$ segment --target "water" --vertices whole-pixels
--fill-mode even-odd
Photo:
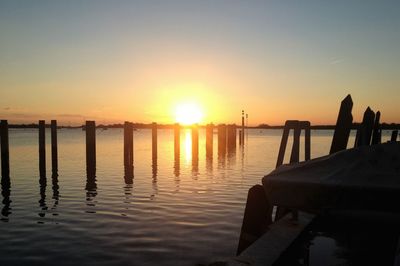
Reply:
[[[181,130],[181,150],[179,163],[174,161],[173,131],[167,129],[158,131],[158,159],[152,162],[151,147],[151,131],[143,129],[134,132],[134,184],[125,184],[123,161],[123,129],[97,130],[97,165],[96,182],[88,187],[86,181],[85,150],[85,132],[79,129],[59,129],[58,134],[59,178],[51,178],[50,141],[50,130],[46,131],[47,180],[39,182],[38,155],[38,133],[36,129],[10,129],[10,150],[11,182],[10,191],[4,183],[2,189],[2,213],[0,227],[0,265],[31,264],[58,265],[194,265],[208,262],[214,258],[229,257],[235,255],[248,188],[261,181],[261,177],[274,169],[282,130],[248,130],[246,147],[237,147],[235,152],[223,157],[217,155],[217,136],[214,135],[214,160],[205,160],[205,131],[200,129],[198,162],[192,160],[190,131]],[[333,132],[312,130],[311,157],[318,157],[328,153]],[[389,132],[384,132],[384,138],[389,138]],[[354,133],[349,141],[354,144]]]

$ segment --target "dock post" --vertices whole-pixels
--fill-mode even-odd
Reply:
[[[153,122],[152,125],[152,158],[157,158],[157,123]]]
[[[96,128],[95,121],[86,121],[86,158],[87,176],[91,178],[92,180],[95,176],[96,170]]]
[[[174,147],[175,161],[180,154],[180,127],[179,123],[175,123],[174,126]]]
[[[374,122],[375,118],[375,113],[369,108],[371,107],[367,107],[366,111],[364,112],[363,119],[362,123],[360,124],[358,129],[356,138],[355,147],[357,147],[365,145],[367,146],[371,144],[371,139]]]
[[[397,141],[398,130],[393,130],[391,136],[391,140],[392,142]]]
[[[272,223],[272,206],[269,201],[262,185],[255,185],[249,189],[243,219],[240,236],[239,242],[236,255],[238,255],[260,237],[268,230],[268,226]]]
[[[206,157],[208,158],[212,158],[213,154],[213,124],[208,124],[206,127]]]
[[[192,126],[192,160],[194,161],[198,159],[198,152],[199,138],[198,125],[196,124]]]
[[[45,148],[46,150],[45,143],[45,121],[43,120],[39,120],[39,126],[38,124],[39,132],[39,171],[41,179],[46,177],[46,159]]]
[[[9,166],[9,145],[8,126],[8,121],[6,120],[1,120],[0,129],[1,149],[1,157],[2,177],[4,178],[8,178],[9,176],[10,171]]]
[[[244,110],[242,110],[242,122],[241,120],[242,124],[242,145],[244,145],[245,127],[245,125],[244,118],[245,120],[244,115]]]
[[[52,163],[52,176],[54,176],[58,175],[58,156],[57,137],[57,121],[55,120],[51,120],[51,145]]]
[[[381,136],[380,119],[380,115],[381,115],[380,111],[378,111],[375,116],[375,120],[373,130],[372,136],[372,140],[371,144],[373,145],[381,143]]]
[[[227,133],[226,126],[225,124],[220,124],[222,125],[218,125],[218,153],[222,155],[226,153],[227,140],[226,137]]]
[[[350,93],[342,100],[337,120],[333,137],[330,150],[330,154],[343,150],[347,148],[348,141],[352,125],[353,120],[352,111],[353,103]]]
[[[227,144],[228,150],[229,152],[233,152],[235,150],[236,146],[236,126],[234,125],[228,125],[227,128]]]
[[[303,127],[305,131],[305,161],[306,161],[310,160],[311,156],[311,133],[310,126],[311,126],[309,121],[305,121],[307,122],[304,122],[304,127]]]
[[[124,125],[124,164],[125,176],[125,180],[127,184],[132,184],[133,174],[133,124],[125,120]]]

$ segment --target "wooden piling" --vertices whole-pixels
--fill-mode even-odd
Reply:
[[[174,148],[175,160],[177,156],[178,158],[180,154],[180,125],[177,123],[175,123],[174,128]]]
[[[45,148],[46,150],[45,143],[45,121],[43,120],[39,120],[39,126],[38,124],[39,132],[39,171],[41,179],[46,177],[46,159]]]
[[[244,118],[245,120],[244,115],[244,110],[242,110],[242,122],[241,120],[242,124],[242,139],[241,144],[244,145],[245,128],[245,125]]]
[[[391,140],[392,142],[397,141],[398,131],[399,130],[393,130],[391,136]]]
[[[212,158],[213,152],[213,124],[208,124],[206,127],[206,157],[208,158]]]
[[[249,189],[246,205],[244,213],[242,225],[239,242],[236,255],[238,255],[260,237],[268,230],[268,226],[272,223],[272,206],[266,196],[264,189],[262,185],[256,185]]]
[[[125,121],[124,126],[124,159],[125,179],[128,180],[128,181],[133,178],[133,124],[130,122]]]
[[[353,119],[352,113],[353,102],[350,94],[342,100],[337,120],[330,150],[330,154],[343,150],[347,148],[348,141],[352,125]]]
[[[157,123],[153,122],[152,125],[152,156],[153,158],[157,158]]]
[[[52,163],[52,176],[58,175],[58,156],[57,137],[57,121],[55,120],[51,120],[51,145]]]
[[[281,140],[280,147],[278,154],[278,160],[277,158],[276,168],[282,165],[283,164],[284,156],[286,149],[290,128],[290,123],[292,123],[293,122],[289,120],[285,122],[285,124]]]
[[[305,121],[304,123],[305,135],[305,161],[310,160],[311,156],[311,133],[310,126],[311,126],[309,121]]]
[[[235,150],[236,148],[236,125],[228,125],[227,128],[227,143],[228,151],[231,152]]]
[[[359,126],[356,138],[355,147],[357,147],[371,144],[371,139],[374,122],[375,118],[375,113],[369,108],[371,107],[367,107],[366,111],[364,112],[363,119],[362,123]]]
[[[96,128],[95,121],[86,121],[86,158],[87,176],[91,178],[91,179],[95,177],[96,169]]]
[[[380,119],[380,115],[381,115],[380,111],[378,111],[375,116],[375,120],[373,130],[372,139],[371,144],[373,145],[381,143],[381,134]]]
[[[198,154],[199,138],[198,125],[196,124],[192,126],[192,135],[191,133],[192,141],[192,159],[193,161],[197,159],[198,159]]]
[[[8,125],[8,121],[6,120],[1,120],[0,127],[0,131],[1,151],[1,157],[2,177],[4,178],[8,178],[10,173],[9,164],[9,146]]]
[[[224,124],[220,124],[222,125],[218,125],[218,153],[221,154],[225,154],[226,152],[227,140],[226,136],[227,134],[226,125]]]

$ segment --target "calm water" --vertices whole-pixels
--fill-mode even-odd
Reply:
[[[181,130],[181,150],[179,163],[174,161],[173,130],[158,130],[158,162],[151,161],[151,130],[139,130],[134,132],[134,184],[125,184],[123,161],[123,129],[97,130],[97,169],[95,186],[86,187],[85,144],[85,132],[79,129],[62,129],[58,131],[59,171],[58,179],[51,179],[50,142],[50,131],[46,131],[47,155],[47,182],[39,182],[38,157],[38,132],[34,129],[10,129],[11,186],[9,192],[3,183],[2,192],[2,213],[0,227],[0,265],[30,264],[65,265],[73,264],[88,265],[194,265],[208,262],[213,258],[229,257],[235,254],[248,189],[274,168],[282,130],[248,130],[247,145],[243,148],[238,146],[235,152],[221,158],[217,151],[217,136],[214,135],[214,160],[205,160],[205,132],[200,130],[198,162],[192,160],[190,131]],[[312,131],[311,154],[313,158],[328,154],[333,131]],[[354,144],[354,136],[349,142]]]

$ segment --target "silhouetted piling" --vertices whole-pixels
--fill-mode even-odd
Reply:
[[[393,130],[391,136],[391,141],[397,141],[398,131],[399,130]]]
[[[369,108],[371,107],[367,107],[366,111],[364,112],[363,119],[362,123],[359,126],[356,137],[355,146],[356,147],[366,145],[370,145],[371,141],[372,132],[375,118],[375,113]]]
[[[224,124],[220,124],[222,125],[218,125],[218,153],[220,154],[224,154],[226,153],[227,139],[227,134],[226,125]]]
[[[311,156],[311,137],[310,122],[306,121],[304,123],[305,135],[305,161],[310,160]]]
[[[192,139],[192,158],[193,160],[198,159],[198,155],[199,139],[198,125],[196,124],[192,126],[192,135],[191,133]]]
[[[1,120],[0,127],[1,150],[1,161],[2,173],[2,177],[6,178],[9,177],[10,172],[9,165],[9,145],[8,126],[8,121],[6,120]]]
[[[52,176],[58,175],[58,156],[57,137],[57,121],[55,120],[51,120],[51,145],[52,163]]]
[[[39,171],[41,179],[46,177],[46,163],[45,144],[45,121],[43,120],[39,120]]]
[[[96,168],[96,128],[95,121],[86,121],[86,162],[88,181],[89,185],[93,183],[93,180],[95,176]]]
[[[241,135],[242,139],[241,144],[244,145],[245,128],[245,124],[244,120],[245,122],[244,114],[244,110],[242,110],[242,121],[241,119],[242,125],[242,137]]]
[[[233,152],[236,148],[236,125],[228,125],[227,128],[227,146],[228,152]]]
[[[241,147],[242,143],[242,130],[239,130],[239,144]]]
[[[175,161],[178,156],[179,158],[180,152],[180,125],[177,123],[175,123],[174,128],[174,147]]]
[[[236,255],[238,255],[260,237],[268,230],[268,226],[272,223],[272,205],[270,204],[262,185],[256,185],[249,189],[247,199],[246,205],[244,213],[239,242]]]
[[[213,124],[208,124],[206,127],[206,157],[208,158],[212,158],[213,154]]]
[[[126,121],[124,124],[124,160],[125,180],[129,180],[133,178],[133,124],[129,122]],[[132,182],[128,182],[129,184]]]
[[[347,97],[342,100],[337,120],[330,150],[330,154],[343,150],[347,148],[348,141],[352,125],[353,120],[352,111],[353,104],[352,99],[350,93]]]
[[[375,120],[373,129],[372,140],[371,144],[373,145],[381,143],[381,134],[380,119],[380,115],[381,115],[380,111],[378,111],[375,116]]]
[[[152,125],[152,156],[153,158],[157,158],[157,123],[153,122]]]

